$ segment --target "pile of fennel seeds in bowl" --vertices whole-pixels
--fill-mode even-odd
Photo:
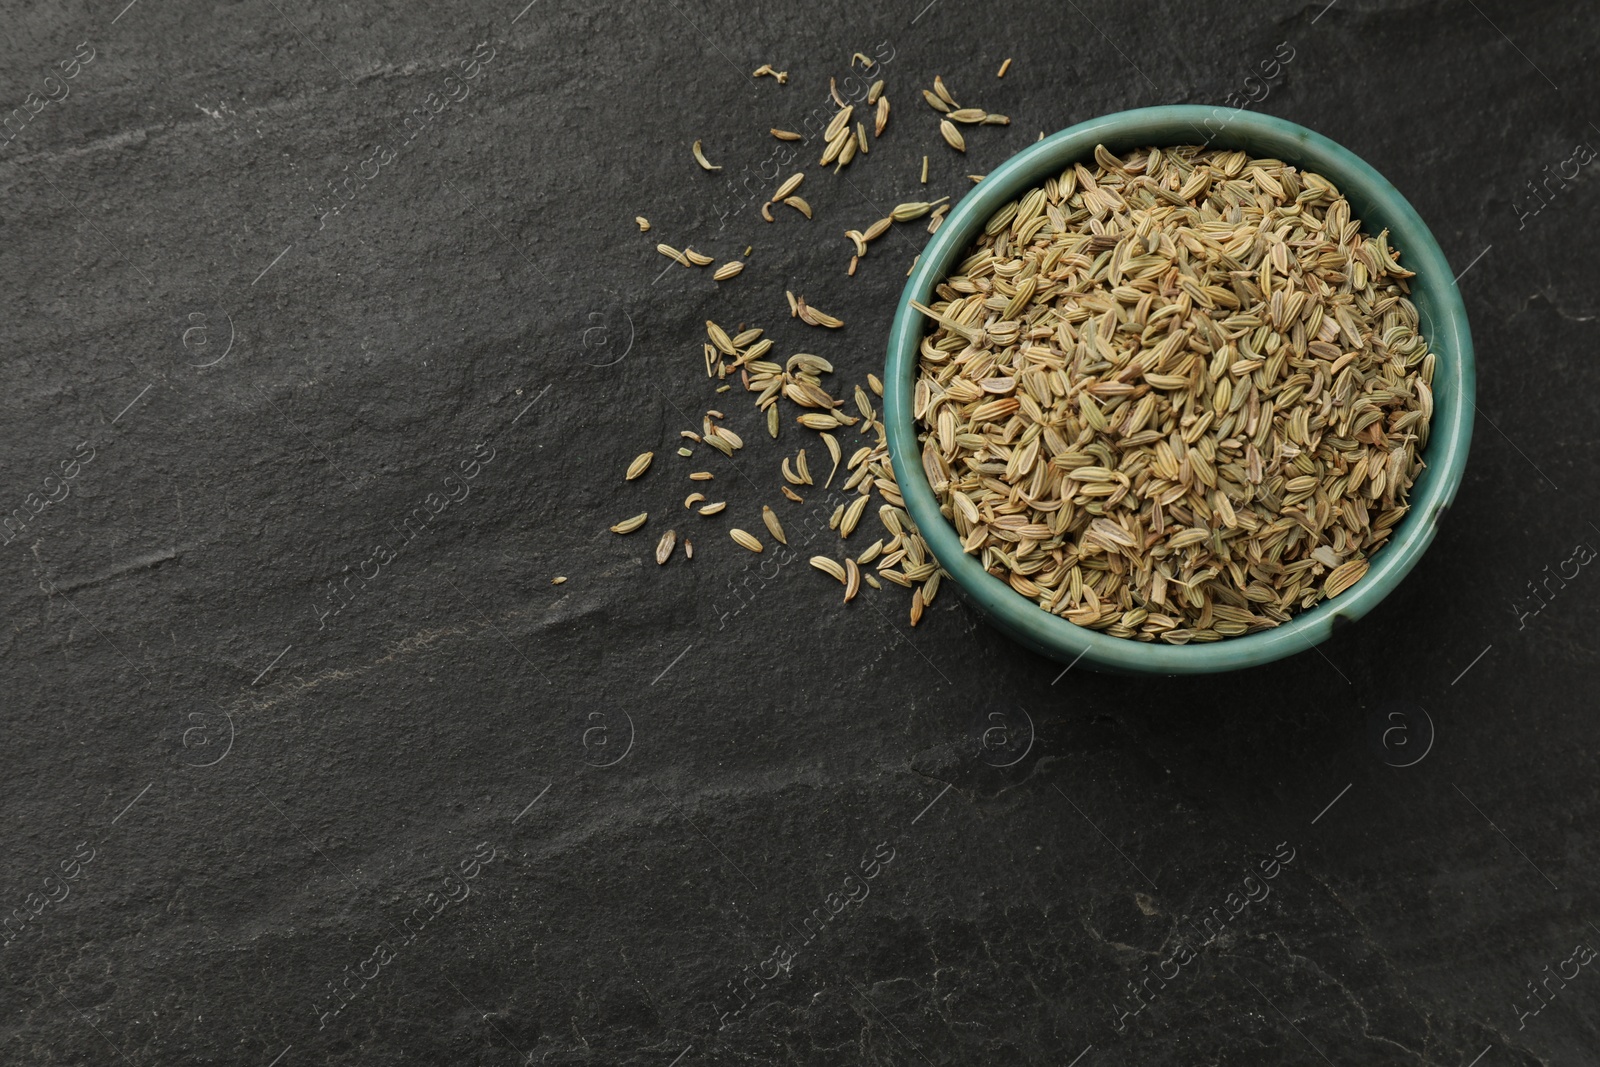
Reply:
[[[1434,365],[1387,231],[1371,237],[1329,180],[1275,160],[1195,146],[1138,149],[1120,159],[1101,146],[1091,167],[1077,163],[999,210],[923,312],[936,327],[922,341],[914,400],[924,472],[969,555],[1043,609],[1111,636],[1176,644],[1211,641],[1268,629],[1356,584],[1403,514],[1428,436]]]

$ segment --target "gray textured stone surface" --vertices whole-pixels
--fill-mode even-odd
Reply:
[[[0,106],[36,111],[0,150],[1,512],[33,517],[0,549],[4,736],[0,1061],[19,1064],[779,1063],[1513,1064],[1594,1062],[1600,979],[1582,969],[1534,1016],[1528,992],[1585,942],[1596,946],[1595,602],[1586,568],[1535,616],[1526,590],[1596,531],[1596,186],[1587,168],[1535,215],[1524,184],[1595,142],[1594,8],[1550,3],[1124,4],[743,5],[724,2],[332,5],[122,3],[6,6]],[[699,368],[703,320],[768,326],[783,351],[819,351],[852,383],[876,367],[919,227],[898,228],[847,278],[844,231],[900,200],[951,193],[1043,132],[1128,106],[1221,100],[1284,41],[1296,52],[1257,107],[1323,131],[1369,160],[1416,204],[1459,270],[1478,346],[1480,422],[1458,502],[1422,565],[1378,611],[1313,653],[1231,677],[1165,680],[1060,673],[987,629],[949,592],[913,632],[895,588],[840,607],[837,587],[797,562],[767,578],[724,532],[778,504],[778,455],[741,391],[716,397]],[[857,50],[882,57],[894,114],[884,138],[840,177],[807,168],[813,223],[786,211],[770,227],[724,183],[771,154],[768,127],[801,124]],[[750,446],[714,468],[726,516],[689,518],[676,437],[717,405]],[[1135,1016],[1127,986],[1169,963],[1281,841],[1294,859]],[[943,148],[917,91],[936,75],[1013,125],[977,131],[964,159]],[[744,276],[719,289],[706,272],[662,271],[656,239],[728,258],[754,246]],[[822,338],[784,316],[787,287],[849,323]],[[657,569],[648,552],[667,524],[695,538],[696,560]],[[808,515],[822,495],[781,510],[796,543],[833,536]],[[432,493],[460,496],[409,539],[401,524]],[[331,216],[328,183],[377,168]],[[621,484],[627,460],[650,447],[659,455],[645,480]],[[605,527],[648,506],[651,526],[626,540]],[[998,723],[1017,747],[985,754],[974,739]],[[793,72],[788,86],[746,76],[763,61]],[[707,176],[688,155],[696,137],[725,172]],[[775,976],[742,1002],[732,988],[763,971]]]

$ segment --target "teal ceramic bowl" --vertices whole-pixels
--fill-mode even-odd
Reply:
[[[1475,385],[1472,347],[1465,310],[1446,258],[1417,212],[1387,180],[1346,148],[1304,127],[1268,115],[1202,106],[1172,105],[1125,111],[1083,122],[1034,144],[993,170],[953,209],[923,252],[904,289],[893,325],[887,353],[885,415],[893,467],[908,509],[940,563],[967,597],[989,620],[1021,644],[1056,660],[1113,672],[1175,674],[1219,672],[1255,666],[1303,652],[1372,610],[1420,560],[1460,483],[1470,441]],[[919,343],[927,326],[909,301],[930,302],[934,287],[961,259],[986,222],[1001,207],[1074,161],[1090,161],[1099,142],[1115,153],[1141,147],[1204,142],[1319,172],[1337,185],[1369,234],[1387,228],[1408,269],[1415,271],[1411,296],[1437,361],[1434,383],[1435,406],[1424,471],[1410,491],[1410,511],[1372,560],[1371,569],[1354,587],[1271,630],[1209,643],[1178,646],[1106,636],[1049,613],[984,571],[978,559],[963,552],[955,529],[943,515],[921,467],[918,428],[912,412]]]

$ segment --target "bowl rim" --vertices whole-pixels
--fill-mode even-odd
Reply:
[[[1018,152],[988,174],[956,204],[918,258],[900,296],[890,334],[885,369],[885,423],[891,462],[906,508],[940,565],[977,606],[1021,643],[1055,659],[1114,671],[1176,674],[1224,671],[1263,664],[1315,647],[1339,624],[1359,619],[1379,603],[1416,564],[1436,533],[1436,524],[1460,485],[1470,442],[1475,389],[1473,349],[1465,309],[1445,255],[1420,215],[1398,190],[1360,157],[1327,137],[1285,119],[1239,109],[1201,105],[1164,105],[1110,113],[1064,129]],[[1108,636],[1049,613],[993,576],[961,548],[955,529],[942,514],[922,469],[912,404],[924,318],[909,301],[927,302],[935,285],[961,257],[982,225],[1006,203],[1106,142],[1114,150],[1150,145],[1206,143],[1214,147],[1240,149],[1324,174],[1343,192],[1357,218],[1377,217],[1413,272],[1412,295],[1428,304],[1426,337],[1436,356],[1434,409],[1424,471],[1410,492],[1410,508],[1361,580],[1334,600],[1325,600],[1274,629],[1200,644],[1175,645]]]

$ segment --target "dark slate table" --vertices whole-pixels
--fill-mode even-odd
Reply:
[[[0,1059],[9,1064],[1199,1064],[1594,1064],[1598,975],[1595,609],[1596,182],[1582,155],[1598,144],[1594,7],[1551,3],[910,3],[875,5],[489,3],[68,3],[5,11],[0,199],[4,444],[4,948]],[[830,547],[825,492],[792,506],[778,498],[778,461],[806,435],[792,424],[774,444],[742,390],[718,396],[702,372],[703,320],[767,327],[779,352],[817,351],[852,385],[876,367],[920,226],[899,227],[848,278],[842,232],[902,200],[949,194],[1045,132],[1127,106],[1230,97],[1327,133],[1375,164],[1418,206],[1461,276],[1478,346],[1480,415],[1465,483],[1433,549],[1383,607],[1315,652],[1230,677],[1159,679],[1070,672],[1008,644],[947,590],[913,631],[905,591],[888,586],[847,606],[822,574],[743,553],[725,533],[780,505],[798,554]],[[894,110],[884,138],[836,178],[805,159],[815,220],[760,221],[777,126],[800,128],[860,51],[879,63]],[[712,455],[724,516],[689,516],[678,434],[715,405],[747,442],[735,465]],[[965,158],[943,147],[918,92],[934,77],[1013,123],[973,130]],[[655,254],[656,240],[751,264],[724,286]],[[786,317],[785,288],[848,322],[826,336]],[[657,568],[650,550],[668,524],[695,538],[697,556]],[[659,453],[646,478],[624,485],[620,471],[644,449]],[[620,539],[607,526],[648,507],[646,531]],[[689,155],[696,138],[724,171],[707,175]]]

